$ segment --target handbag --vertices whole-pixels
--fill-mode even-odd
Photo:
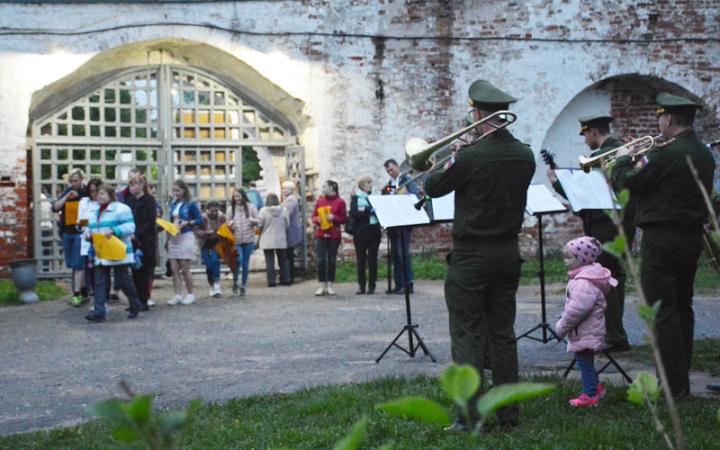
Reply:
[[[345,225],[345,232],[353,236],[356,231],[357,227],[356,226],[356,221],[352,214],[348,214]]]

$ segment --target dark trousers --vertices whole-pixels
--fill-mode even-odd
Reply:
[[[288,271],[289,278],[289,282],[290,284],[294,283],[294,278],[295,262],[294,253],[295,247],[288,247],[287,250],[287,256],[289,272]]]
[[[407,282],[412,284],[414,277],[412,267],[412,259],[410,251],[411,228],[403,228],[399,230],[398,229],[390,230],[389,235],[391,242],[391,249],[393,258],[394,276],[396,287],[405,287],[405,276],[407,272]],[[405,258],[402,257],[404,252]]]
[[[132,278],[133,282],[139,302],[144,306],[147,306],[150,293],[150,282],[154,274],[155,267],[151,265],[144,265],[138,270],[132,269]]]
[[[628,343],[628,338],[623,323],[625,296],[626,273],[621,261],[616,257],[604,251],[603,251],[596,261],[611,271],[613,277],[617,279],[618,285],[610,290],[606,297],[607,307],[605,311],[606,333],[605,339],[608,346],[623,345]]]
[[[123,264],[125,265],[111,266],[96,265],[94,268],[94,280],[95,284],[94,289],[95,293],[94,300],[94,308],[93,313],[98,316],[104,317],[107,313],[106,308],[107,299],[111,284],[110,274],[112,270],[114,282],[117,286],[125,295],[128,299],[131,309],[139,310],[141,307],[135,287],[128,273],[129,264]]]
[[[277,260],[280,272],[280,284],[289,284],[289,274],[287,256],[287,250],[284,248],[280,249],[263,249],[266,263],[266,271],[268,286],[272,286],[276,285],[275,256],[277,256]]]
[[[652,305],[661,300],[661,304],[656,320],[656,333],[662,360],[673,394],[678,394],[690,389],[689,374],[692,356],[694,328],[693,293],[693,283],[697,268],[697,262],[701,249],[701,231],[691,232],[686,230],[654,228],[644,228],[641,244],[641,276],[642,286],[648,302]]]
[[[377,276],[377,266],[378,254],[381,238],[380,230],[376,233],[360,234],[356,234],[353,239],[356,252],[357,264],[357,278],[360,288],[364,290],[366,285],[366,265],[368,272],[368,287],[374,290],[376,286]]]
[[[327,239],[321,238],[316,238],[315,248],[318,268],[318,276],[319,282],[334,282],[335,277],[337,253],[340,242],[340,240]]]
[[[449,317],[452,357],[455,364],[472,364],[480,374],[483,369],[483,358],[489,338],[490,345],[493,385],[518,382],[518,360],[514,326],[516,311],[516,293],[519,282],[521,262],[517,240],[507,240],[500,242],[488,242],[468,248],[455,246],[449,259],[450,263],[445,282],[445,294]],[[519,410],[516,406],[498,410],[498,418],[501,423],[511,423],[517,420]]]

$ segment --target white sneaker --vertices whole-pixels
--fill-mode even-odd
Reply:
[[[167,302],[168,305],[176,305],[180,304],[183,300],[181,295],[180,294],[176,294],[172,299]]]
[[[327,295],[332,296],[336,295],[336,293],[333,289],[333,285],[332,283],[328,283],[326,293],[327,291]]]
[[[222,295],[222,291],[220,283],[215,283],[213,287],[214,292],[213,296],[217,298],[220,298]]]
[[[322,296],[326,294],[326,290],[324,285],[322,283],[318,288],[315,293],[315,296]]]
[[[211,286],[209,289],[209,297],[214,297],[215,295],[215,291],[214,286]]]
[[[151,307],[156,305],[156,304],[153,299],[148,299],[148,303],[147,301],[148,306],[152,306]]]
[[[185,305],[189,305],[195,303],[195,296],[192,294],[187,294],[185,298],[182,300],[182,304]]]

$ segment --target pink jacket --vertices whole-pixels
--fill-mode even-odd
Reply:
[[[602,349],[605,332],[604,312],[607,306],[605,296],[611,288],[617,286],[617,280],[612,278],[610,270],[597,263],[583,266],[568,273],[569,279],[567,286],[565,308],[562,316],[556,325],[556,333],[561,338],[568,337],[567,352],[576,352],[588,349],[598,351]]]

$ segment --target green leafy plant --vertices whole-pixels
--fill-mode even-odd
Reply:
[[[177,448],[177,436],[200,407],[202,403],[198,400],[193,401],[183,410],[174,410],[154,415],[152,406],[154,395],[134,395],[126,383],[121,381],[121,385],[131,398],[129,400],[113,399],[106,400],[86,407],[87,412],[108,422],[113,429],[111,436],[116,440],[122,443],[129,444],[144,442],[151,450],[173,450]]]
[[[481,396],[477,402],[473,402],[480,387],[480,376],[474,367],[467,365],[453,365],[444,370],[440,377],[440,384],[444,392],[460,409],[468,424],[471,420],[475,412],[481,417],[474,428],[473,434],[479,434],[485,421],[499,409],[505,406],[527,400],[547,395],[555,390],[555,385],[543,383],[525,383],[507,384],[493,387],[488,392]],[[406,418],[444,427],[451,423],[450,413],[441,405],[427,398],[409,396],[376,405],[378,409],[394,416]]]
[[[359,450],[363,441],[367,433],[367,425],[368,421],[365,417],[356,423],[348,434],[334,445],[333,450]],[[392,443],[386,443],[377,450],[392,450]]]

